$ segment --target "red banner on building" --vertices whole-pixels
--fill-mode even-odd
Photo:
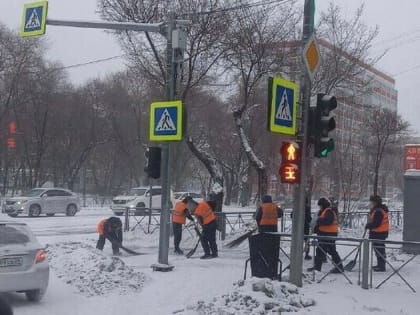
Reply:
[[[404,168],[405,170],[412,169],[420,170],[420,144],[409,144],[405,146],[405,153]]]

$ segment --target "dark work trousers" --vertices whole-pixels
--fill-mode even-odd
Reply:
[[[119,248],[118,243],[121,243],[120,238],[122,241],[122,233],[121,229],[118,233],[118,235],[116,235],[113,233],[109,233],[101,235],[99,235],[99,238],[97,242],[96,248],[102,250],[103,250],[105,243],[106,239],[112,241],[112,247],[114,255],[119,253]]]
[[[385,244],[383,243],[377,242],[373,242],[372,244],[375,251],[375,253],[377,260],[377,266],[381,268],[385,268],[386,266],[386,255]],[[369,237],[369,239],[384,240],[386,240],[388,236],[388,232],[370,232]]]
[[[278,232],[278,226],[276,225],[259,225],[258,227],[258,231],[261,233],[268,232],[266,233],[271,232]]]
[[[213,221],[206,225],[203,225],[201,243],[204,251],[206,255],[210,255],[210,251],[212,255],[216,255],[218,254],[218,250],[216,242],[216,231],[217,225],[216,221]]]
[[[174,249],[176,250],[180,250],[180,248],[179,246],[182,239],[182,224],[173,222],[173,226],[174,242]]]
[[[319,240],[319,244],[317,248],[316,249],[315,264],[315,268],[320,271],[321,269],[322,263],[325,261],[327,252],[329,254],[330,254],[335,265],[341,267],[341,259],[336,249],[336,247],[335,240],[331,240],[321,239],[323,240]],[[328,235],[324,235],[322,236],[326,236]]]

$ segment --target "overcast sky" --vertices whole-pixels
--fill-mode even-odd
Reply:
[[[395,77],[397,89],[399,93],[399,110],[405,119],[409,120],[415,130],[420,133],[420,107],[417,103],[420,99],[419,95],[420,91],[420,1],[416,0],[333,0],[338,4],[350,15],[360,4],[365,3],[364,21],[371,26],[379,25],[380,32],[374,53],[379,53],[390,47],[389,53],[380,61],[378,67],[385,72]],[[123,53],[113,36],[99,30],[79,29],[47,26],[47,38],[50,47],[47,54],[52,59],[61,61],[65,65],[71,65],[119,55]],[[96,13],[96,0],[49,0],[49,18],[60,19],[99,19]],[[102,76],[107,73],[124,69],[124,59],[116,59],[114,60],[69,70],[71,80],[76,83],[82,83],[88,79]],[[11,28],[19,28],[24,3],[31,2],[27,0],[0,0],[0,21]],[[329,0],[316,0],[317,13],[327,8]]]

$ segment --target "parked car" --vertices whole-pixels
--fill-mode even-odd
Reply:
[[[35,188],[25,193],[24,193],[19,197],[7,198],[3,204],[2,212],[7,214],[12,217],[16,217],[20,214],[26,214],[32,217],[37,217],[41,214],[45,214],[48,216],[53,216],[58,213],[62,213],[68,216],[74,216],[80,209],[80,202],[78,196],[69,190],[58,188]]]
[[[46,253],[26,224],[16,222],[0,221],[0,292],[18,292],[25,293],[28,300],[36,302],[42,299],[47,289],[49,281],[49,266]]]
[[[185,198],[189,196],[193,198],[196,202],[200,202],[204,200],[203,199],[202,194],[194,192],[175,192],[174,195],[175,200],[177,201],[181,201],[185,199]]]
[[[126,209],[128,208],[136,215],[140,215],[144,214],[146,210],[153,209],[161,209],[162,193],[162,186],[153,186],[150,191],[150,187],[140,187],[132,188],[126,195],[122,195],[114,197],[112,203],[111,208],[115,215],[120,216],[124,214]],[[152,206],[150,206],[150,197],[152,197]]]

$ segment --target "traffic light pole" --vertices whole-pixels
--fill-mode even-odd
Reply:
[[[169,271],[173,269],[173,266],[169,265],[168,261],[168,257],[170,233],[170,211],[171,195],[170,186],[171,178],[170,180],[171,156],[171,143],[162,143],[161,170],[162,196],[160,224],[159,251],[158,258],[158,264],[153,265],[152,268],[157,271]],[[169,15],[169,19],[167,25],[167,32],[166,37],[167,41],[166,62],[167,71],[166,84],[166,97],[168,101],[173,100],[175,95],[175,89],[174,66],[172,42],[172,33],[176,26],[175,14],[172,11]]]
[[[300,170],[301,178],[300,185],[296,188],[295,195],[295,199],[292,223],[292,238],[290,258],[290,274],[289,281],[298,286],[302,286],[303,251],[304,239],[305,200],[306,187],[308,175],[310,173],[309,156],[308,126],[310,101],[312,84],[309,75],[305,69],[303,62],[302,63],[301,93],[300,97],[301,111],[301,125],[299,137],[301,141],[302,149]],[[314,31],[314,22],[315,0],[305,0],[303,25],[302,48]]]

